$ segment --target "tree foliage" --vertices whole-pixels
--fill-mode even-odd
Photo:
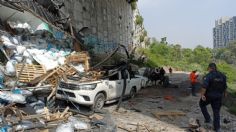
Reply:
[[[140,42],[144,42],[145,36],[143,35],[141,35],[139,39],[140,39]]]
[[[139,15],[137,15],[136,18],[135,22],[137,26],[138,25],[142,25],[143,23],[143,17]]]
[[[215,59],[222,60],[226,61],[227,63],[236,65],[236,41],[231,43],[230,43],[228,47],[224,48],[222,48],[214,50],[214,55]]]
[[[129,2],[131,5],[132,10],[135,10],[137,7],[137,0],[129,0]]]
[[[170,66],[175,68],[179,70],[187,71],[198,70],[199,72],[206,73],[208,64],[213,61],[213,55],[214,51],[210,48],[206,48],[200,45],[197,46],[193,49],[186,48],[182,48],[181,45],[177,44],[167,44],[158,42],[154,39],[151,40],[155,40],[150,46],[148,49],[142,49],[148,59],[147,64],[149,66],[155,67],[160,66]],[[223,60],[217,59],[218,61],[217,65],[219,66],[219,70],[223,72],[227,75],[229,83],[230,82],[236,82],[236,69],[234,66],[227,63],[227,60]],[[230,58],[230,56],[235,53],[231,53],[234,49],[232,45],[231,50],[227,49],[222,49],[218,51],[217,52],[216,56],[221,56],[222,58],[222,53],[226,58],[226,56]]]

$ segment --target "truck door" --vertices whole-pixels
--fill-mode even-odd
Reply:
[[[131,84],[131,79],[130,74],[126,69],[127,78],[126,83],[127,81],[126,86],[126,90],[125,95],[129,95],[132,87]]]
[[[109,77],[109,88],[108,92],[109,90],[109,95],[108,99],[112,99],[120,97],[119,96],[120,91],[118,91],[122,88],[123,84],[123,80],[121,78],[121,73],[119,72],[115,74],[114,75]]]
[[[131,88],[130,89],[131,86],[130,81],[131,83],[130,76],[130,75],[128,71],[126,70],[124,75],[121,75],[122,80],[121,78],[122,83],[121,81],[122,86],[121,86],[119,91],[118,89],[118,94],[119,96],[117,97],[120,97],[122,93],[123,90],[124,78],[126,78],[126,88],[125,95],[129,95]]]

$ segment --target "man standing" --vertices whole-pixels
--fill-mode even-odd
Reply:
[[[210,123],[211,122],[211,118],[207,110],[206,106],[210,103],[213,111],[213,125],[216,132],[220,132],[220,110],[222,103],[222,99],[225,94],[227,86],[226,80],[226,76],[217,70],[216,64],[214,63],[210,63],[208,67],[208,69],[209,73],[204,77],[203,83],[203,87],[201,93],[201,98],[199,104],[206,123]]]
[[[161,67],[160,70],[160,80],[159,84],[163,84],[165,80],[165,73],[166,73],[163,67]]]
[[[191,82],[192,92],[192,96],[197,96],[196,93],[196,87],[198,75],[196,74],[197,70],[191,72],[189,77]]]
[[[169,71],[169,73],[172,74],[172,68],[170,66]]]

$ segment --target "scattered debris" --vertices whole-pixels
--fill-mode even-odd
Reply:
[[[89,65],[90,57],[88,52],[79,50],[79,42],[74,38],[71,24],[70,31],[71,35],[64,31],[66,26],[62,26],[69,23],[69,18],[61,18],[58,9],[48,11],[45,6],[33,1],[20,1],[16,2],[6,1],[2,1],[0,8],[9,9],[13,9],[22,12],[20,17],[24,17],[28,13],[32,13],[37,20],[32,20],[33,23],[37,21],[41,25],[30,25],[30,23],[20,21],[16,19],[15,21],[6,19],[4,22],[0,21],[0,111],[0,120],[1,124],[0,131],[19,131],[40,129],[40,130],[50,131],[50,129],[56,129],[56,132],[70,132],[83,130],[88,131],[98,130],[99,131],[117,131],[117,128],[128,132],[135,131],[155,131],[153,127],[158,126],[162,132],[168,128],[160,123],[152,125],[148,123],[143,123],[139,122],[122,124],[116,125],[117,123],[110,114],[94,114],[88,117],[76,116],[77,112],[71,112],[70,107],[67,107],[61,111],[55,107],[55,96],[58,91],[57,89],[59,85],[64,85],[59,81],[67,82],[72,79],[78,83],[84,83],[93,81],[97,81],[105,77],[111,77],[120,70],[125,72],[119,73],[121,79],[125,78],[122,83],[124,84],[122,95],[120,98],[121,103],[127,87],[125,82],[129,80],[129,87],[133,79],[125,77],[126,70],[128,66],[121,66],[112,73],[108,75],[105,71],[95,69],[114,55],[113,53],[98,64],[93,67]],[[134,107],[141,103],[129,101],[127,105],[129,107],[121,114],[126,116],[135,116],[135,120],[144,119],[155,120],[149,111],[145,110],[141,107]],[[176,96],[163,94],[161,95],[151,95],[153,100],[145,101],[157,105],[154,108],[165,109],[162,100],[170,100],[166,102],[172,103]],[[153,112],[152,114],[159,119],[163,116],[170,118],[181,116],[186,116],[186,113],[179,111],[164,111],[162,112]],[[191,131],[196,132],[202,132],[206,131],[201,126],[199,120],[195,119],[190,119],[189,126],[185,127]],[[232,120],[224,119],[224,123],[229,125],[233,122]],[[85,89],[93,89],[92,85],[82,87]],[[20,16],[17,12],[8,17]],[[138,90],[134,89],[131,94],[132,97]],[[104,86],[108,86],[109,81],[105,80]],[[65,19],[66,23],[59,22],[60,19]],[[175,84],[167,86],[177,88]],[[56,23],[56,27],[49,23]],[[39,12],[39,15],[35,15],[35,12]],[[114,52],[119,51],[118,47]],[[121,107],[120,102],[117,108]],[[65,88],[70,88],[68,84]],[[149,105],[144,103],[144,107]],[[133,83],[138,85],[142,83]],[[144,114],[138,118],[138,115]],[[128,127],[132,125],[135,128]],[[54,8],[56,4],[52,4]],[[199,114],[199,111],[194,112]],[[77,90],[78,84],[75,88]]]
[[[174,97],[169,95],[167,95],[165,96],[164,97],[165,100],[173,101],[174,99]]]
[[[89,64],[90,58],[88,52],[79,50],[79,42],[73,37],[73,33],[69,34],[62,27],[62,30],[49,23],[48,16],[53,15],[35,1],[31,2],[0,2],[2,6],[0,8],[6,10],[17,10],[12,16],[16,19],[7,19],[2,23],[0,23],[0,88],[0,114],[2,122],[0,130],[7,131],[21,131],[35,129],[49,129],[58,127],[56,131],[69,131],[91,129],[89,125],[90,123],[73,116],[77,112],[70,112],[70,107],[65,108],[64,111],[59,111],[55,105],[56,94],[60,79],[66,81],[70,78],[77,78],[79,83],[97,80],[104,76],[104,72],[100,70],[91,69]],[[93,116],[91,122],[95,120],[98,122],[106,118],[98,114]],[[18,20],[19,16],[16,14],[20,9],[22,12],[22,19]],[[32,22],[28,22],[27,12],[32,18],[36,18]],[[105,125],[103,127],[109,128],[107,121],[103,121]],[[35,10],[44,14],[35,15]],[[52,23],[56,24],[55,20],[59,20],[54,18]],[[46,18],[46,22],[41,16]],[[12,5],[16,8],[11,9]],[[34,11],[30,10],[33,6]],[[100,125],[96,125],[97,128]]]
[[[142,112],[142,111],[136,108],[132,108],[129,110],[134,110],[136,112]]]
[[[164,111],[162,112],[155,112],[151,113],[157,118],[160,119],[161,116],[166,116],[170,118],[180,116],[185,116],[186,114],[186,113],[179,111]]]
[[[229,119],[224,118],[223,121],[226,125],[227,124],[231,122]]]
[[[189,128],[191,128],[195,129],[201,126],[199,120],[198,119],[190,118],[189,123]]]
[[[102,120],[104,117],[95,113],[96,114],[94,114],[88,118],[91,118],[89,119]]]

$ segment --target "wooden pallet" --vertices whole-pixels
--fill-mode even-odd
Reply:
[[[61,66],[60,66],[56,68],[55,69],[48,72],[42,76],[38,78],[34,79],[36,80],[31,81],[32,84],[34,84],[38,83],[38,86],[42,85],[42,83],[46,82],[50,84],[54,87],[57,87],[58,81],[59,79],[64,77],[68,75],[69,76],[74,75],[76,72],[76,70],[72,67],[66,64]]]
[[[90,68],[89,62],[90,58],[87,52],[78,52],[80,53],[76,53],[71,55],[66,58],[66,63],[71,64],[69,63],[77,64],[82,63],[84,65],[85,71],[88,71]]]
[[[34,65],[26,64],[23,66],[23,64],[16,64],[16,74],[19,79],[19,82],[22,82],[27,83],[37,78],[38,77],[42,76],[42,75],[46,74],[46,68],[45,70],[44,66],[40,65]],[[23,67],[23,69],[21,68]],[[22,73],[21,71],[22,69]]]

